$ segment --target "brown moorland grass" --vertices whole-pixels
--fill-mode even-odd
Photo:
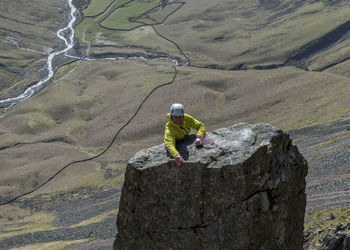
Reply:
[[[270,123],[285,130],[300,128],[348,117],[349,78],[348,61],[322,72],[308,72],[291,67],[268,70],[227,71],[177,66],[178,74],[174,84],[159,89],[147,100],[134,120],[125,128],[108,152],[94,161],[74,165],[65,170],[50,183],[28,197],[43,203],[44,208],[52,204],[54,197],[69,196],[74,192],[73,199],[86,197],[79,190],[122,188],[123,170],[128,159],[141,149],[162,143],[164,127],[169,107],[174,101],[183,103],[187,112],[205,123],[209,131],[241,122],[257,123],[262,122]],[[60,68],[53,84],[35,97],[21,104],[0,118],[0,197],[11,197],[32,189],[44,181],[69,162],[93,156],[100,152],[108,145],[115,133],[131,116],[143,99],[154,87],[171,80],[174,72],[171,64],[166,62],[101,60],[76,63]],[[274,9],[265,9],[254,1],[224,1],[220,4],[214,1],[190,0],[163,25],[157,26],[161,33],[177,42],[191,58],[194,64],[208,65],[212,63],[229,67],[242,62],[251,66],[282,62],[302,45],[324,34],[346,21],[348,8],[342,1],[326,8],[323,2],[299,1],[283,1]],[[77,28],[80,39],[84,34],[91,44],[132,45],[144,46],[175,55],[180,53],[174,45],[156,35],[151,27],[145,27],[129,32],[102,31],[93,19],[86,20]],[[12,208],[25,218],[31,214],[13,205],[0,207],[0,216],[5,217]],[[327,63],[341,59],[347,50],[344,41],[331,49],[338,51]],[[315,57],[310,65],[313,70],[323,66],[322,58]],[[32,226],[29,231],[37,230],[40,226],[35,223],[36,217],[28,217]],[[106,53],[112,51],[108,48],[93,48],[91,52]],[[12,224],[26,222],[14,214]],[[46,216],[40,224],[50,225],[52,217]],[[34,144],[11,145],[22,142]],[[114,172],[113,179],[105,177]],[[1,222],[8,221],[0,217]]]
[[[23,79],[19,78],[16,78],[16,81],[9,83],[9,85],[5,86],[4,87],[3,91],[0,91],[0,99],[2,100],[11,97],[15,97],[19,95],[19,93],[23,93],[25,90],[27,88],[33,84],[34,83],[39,81],[40,79],[38,74],[34,73],[30,75],[30,76]]]
[[[71,74],[32,99],[20,105],[12,112],[5,115],[0,121],[2,132],[0,136],[2,147],[10,146],[18,142],[39,142],[34,145],[20,145],[0,151],[2,162],[3,191],[7,192],[9,188],[7,184],[18,183],[10,189],[19,193],[40,183],[51,174],[70,161],[95,155],[103,150],[111,140],[114,134],[131,116],[146,95],[155,87],[172,79],[173,73],[172,67],[162,62],[95,61],[81,63]],[[219,127],[228,126],[238,122],[267,122],[286,130],[295,129],[341,118],[347,115],[350,108],[346,108],[347,99],[350,89],[347,78],[328,73],[307,72],[290,67],[265,71],[226,71],[178,67],[178,75],[174,84],[158,89],[145,104],[135,118],[120,135],[115,146],[100,159],[104,161],[124,163],[135,153],[142,148],[162,142],[164,124],[166,123],[165,116],[172,102],[180,102],[184,104],[187,112],[205,123],[209,131]],[[94,171],[95,166],[91,163],[88,171]],[[16,179],[27,178],[25,183]],[[85,174],[75,171],[79,176]]]
[[[348,60],[344,62],[336,65],[331,68],[326,70],[326,71],[331,73],[341,75],[350,78],[350,69],[349,71],[350,61]]]
[[[65,5],[66,1],[62,0],[56,1],[36,0],[28,1],[2,1],[0,8],[0,49],[1,53],[0,60],[0,72],[6,76],[1,77],[0,96],[3,90],[11,86],[17,82],[27,78],[30,69],[36,66],[39,68],[45,63],[41,60],[47,57],[46,53],[51,48],[55,49],[59,46],[56,32],[60,27],[63,14],[65,10]]]
[[[113,0],[91,0],[88,6],[83,12],[85,16],[95,16],[99,14],[104,11],[107,7],[107,6],[113,2]]]
[[[326,50],[325,50],[321,53],[307,61],[306,66],[311,70],[322,70],[323,68],[336,63],[343,62],[344,60],[348,60],[350,57],[350,40],[349,42],[350,35],[346,35],[348,36],[345,36],[342,42]]]
[[[12,195],[26,191],[41,183],[59,169],[69,162],[90,157],[97,154],[107,146],[115,133],[131,116],[146,95],[155,87],[172,79],[174,71],[170,65],[152,64],[120,62],[103,61],[101,62],[85,62],[80,64],[77,70],[71,73],[67,79],[61,80],[32,99],[20,105],[11,113],[6,114],[1,120],[2,136],[1,147],[11,146],[19,142],[37,142],[33,144],[14,146],[0,151],[2,178],[2,188],[8,196],[9,188]],[[72,167],[73,174],[69,171],[62,176],[66,185],[74,185],[70,180],[76,175],[82,176],[94,171],[95,165],[87,163]],[[82,74],[82,72],[89,72],[89,74]],[[67,179],[67,175],[72,177]],[[1,196],[6,196],[3,192]],[[61,186],[58,182],[57,187]]]
[[[192,60],[193,65],[203,65],[218,64],[229,68],[241,63],[251,67],[258,65],[267,65],[284,63],[289,58],[296,54],[302,46],[321,37],[349,20],[349,5],[344,1],[338,1],[332,5],[328,5],[323,1],[282,1],[277,7],[267,9],[260,5],[260,1],[221,1],[219,5],[215,1],[205,0],[192,0],[187,2],[180,10],[169,17],[166,23],[157,27],[161,33],[177,43]],[[342,58],[343,54],[339,53],[333,56],[334,61]],[[339,43],[346,43],[346,39]]]

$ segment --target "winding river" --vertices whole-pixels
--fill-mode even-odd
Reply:
[[[67,54],[74,46],[74,38],[75,32],[73,26],[77,19],[78,13],[78,9],[73,5],[72,0],[67,0],[70,11],[68,18],[69,21],[66,26],[57,31],[56,33],[59,38],[65,42],[65,48],[63,49],[49,54],[45,67],[47,73],[40,81],[29,87],[21,94],[19,96],[0,100],[0,108],[6,108],[5,110],[10,107],[20,103],[30,98],[44,88],[46,84],[54,77],[54,69],[53,62],[56,56],[63,54],[67,57],[83,60],[123,60],[127,59],[148,60],[159,60],[170,61],[179,66],[195,66],[190,64],[189,60],[184,53],[182,53],[188,60],[186,63],[180,62],[174,58],[164,56],[158,57],[147,57],[131,55],[128,55],[116,57],[111,56],[111,57],[98,58],[84,57],[80,58]],[[297,55],[297,57],[289,59],[285,64],[265,66],[260,67],[260,66],[255,67],[255,69],[265,69],[281,67],[286,65],[290,65],[293,60],[301,61],[323,50],[325,46],[330,46],[344,36],[344,30],[348,31],[350,26],[350,21],[349,21],[323,37],[319,39],[318,43],[311,42],[311,46],[305,45],[306,49],[301,50],[305,52]],[[170,40],[161,36],[165,39],[171,42]],[[329,37],[332,37],[331,41]]]
[[[171,61],[177,65],[184,66],[188,63],[181,63],[176,59],[168,57],[156,57],[146,58],[142,56],[135,56],[131,55],[129,56],[115,57],[95,58],[85,57],[81,58],[70,55],[68,55],[68,51],[73,48],[74,44],[74,36],[75,32],[73,26],[77,19],[78,9],[73,5],[72,0],[67,0],[69,5],[70,11],[68,22],[67,26],[57,31],[56,33],[59,38],[64,41],[66,47],[62,50],[50,53],[47,59],[46,67],[47,75],[42,79],[38,82],[32,86],[27,88],[23,93],[16,97],[0,100],[0,107],[6,108],[6,109],[22,102],[28,99],[37,93],[45,87],[45,84],[49,82],[53,78],[55,71],[54,73],[53,61],[55,57],[64,53],[68,57],[83,60],[123,60],[127,59],[150,60],[158,60]],[[67,38],[64,33],[68,33],[69,35]]]
[[[75,23],[76,19],[77,8],[72,4],[72,0],[68,0],[70,10],[69,19],[67,26],[57,31],[57,36],[65,42],[65,48],[62,50],[50,53],[47,59],[46,68],[47,72],[48,72],[46,76],[34,85],[26,89],[23,93],[16,97],[0,100],[0,107],[7,107],[15,105],[31,97],[42,89],[48,81],[52,79],[54,75],[53,61],[55,57],[63,53],[69,57],[74,57],[68,55],[67,52],[73,47],[74,43],[74,31],[73,24]],[[68,31],[69,36],[65,38],[65,31]]]

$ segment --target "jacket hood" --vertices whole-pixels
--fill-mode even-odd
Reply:
[[[173,124],[176,125],[171,118],[171,114],[169,113],[167,114],[168,122]]]
[[[170,125],[180,127],[180,125],[175,124],[173,121],[171,117],[171,114],[169,113],[168,112],[167,116],[169,124],[172,124]]]

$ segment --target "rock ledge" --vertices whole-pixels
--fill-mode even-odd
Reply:
[[[178,168],[173,159],[170,159],[164,144],[140,151],[130,160],[127,166],[117,221],[118,232],[113,249],[277,249],[303,249],[303,226],[306,201],[305,190],[305,177],[307,173],[307,163],[286,133],[268,124],[238,124],[227,128],[223,128],[207,134],[206,138],[216,144],[205,144],[203,148],[197,149],[194,144],[195,137],[190,137],[177,146],[181,154],[187,161]]]

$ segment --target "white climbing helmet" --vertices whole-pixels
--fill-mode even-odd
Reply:
[[[184,106],[182,104],[176,103],[172,105],[170,109],[170,112],[171,116],[184,116]]]

